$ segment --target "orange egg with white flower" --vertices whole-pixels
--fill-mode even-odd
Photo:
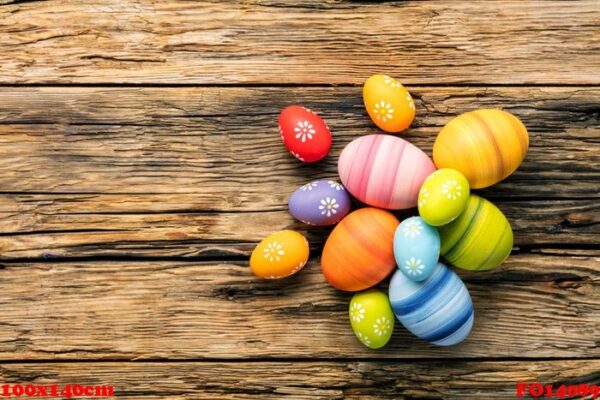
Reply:
[[[381,129],[386,132],[393,133],[397,133],[409,128],[415,117],[415,105],[412,97],[406,88],[399,82],[395,79],[386,75],[378,74],[370,77],[365,83],[363,89],[363,98],[365,107],[369,115],[375,124]]]
[[[302,269],[306,263],[309,257],[309,246],[308,242],[304,236],[296,231],[288,230],[284,230],[275,233],[262,240],[256,247],[252,253],[250,260],[250,266],[251,270],[256,276],[267,279],[278,279],[290,276]]]

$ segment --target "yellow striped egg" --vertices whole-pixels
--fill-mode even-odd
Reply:
[[[468,270],[490,270],[500,265],[509,256],[513,243],[513,233],[510,225],[503,213],[491,202],[479,196],[471,194],[465,210],[454,220],[446,225],[438,227],[441,240],[441,255],[449,262],[457,267]]]
[[[529,139],[527,130],[521,121],[510,113],[497,109],[481,109],[462,114],[450,121],[439,133],[433,147],[433,156],[434,162],[438,168],[450,168],[458,170],[468,179],[471,188],[484,188],[492,185],[506,178],[516,170],[526,156],[529,144]]]

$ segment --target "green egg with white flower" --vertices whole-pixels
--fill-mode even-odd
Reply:
[[[350,302],[349,313],[350,321],[352,329],[356,336],[362,344],[371,349],[377,349],[386,345],[390,339],[393,331],[394,323],[394,315],[387,295],[380,291],[373,289],[368,291],[355,294]]]
[[[418,197],[418,208],[419,214],[427,224],[434,226],[440,226],[448,224],[459,216],[466,207],[469,199],[470,189],[468,181],[464,175],[456,170],[448,168],[444,168],[436,171],[427,177],[421,187]]]

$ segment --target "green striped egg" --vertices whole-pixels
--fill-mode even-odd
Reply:
[[[468,270],[490,270],[500,265],[510,254],[513,243],[513,234],[510,224],[502,212],[491,202],[479,196],[471,194],[465,210],[453,221],[446,225],[438,227],[441,240],[441,255],[450,263],[457,267]]]

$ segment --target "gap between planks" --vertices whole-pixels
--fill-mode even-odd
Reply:
[[[349,88],[362,87],[362,84],[356,83],[335,83],[331,84],[317,83],[233,83],[229,84],[207,83],[156,83],[152,82],[138,83],[119,83],[109,82],[87,83],[58,83],[0,83],[0,88],[114,88],[229,88]],[[444,88],[448,87],[465,88],[577,88],[579,87],[586,88],[596,88],[600,87],[600,83],[589,83],[573,84],[554,82],[552,83],[451,83],[437,83],[415,84],[409,85],[424,88]]]
[[[157,262],[196,263],[200,262],[207,263],[215,262],[236,263],[244,263],[249,261],[249,255],[236,255],[224,254],[224,255],[194,256],[133,256],[103,255],[72,257],[30,257],[16,258],[0,260],[0,271],[10,265],[16,265],[32,263],[39,264],[95,263],[100,262],[117,263],[121,262],[134,263]],[[513,248],[510,255],[511,257],[517,255],[528,255],[537,256],[550,255],[558,257],[600,257],[600,252],[595,244],[580,244],[574,245],[557,243],[550,247],[547,245],[523,245]],[[310,251],[320,250],[322,246],[318,246]],[[318,257],[311,256],[310,261]]]
[[[183,363],[212,364],[210,363],[230,364],[249,363],[247,364],[278,363],[310,364],[323,362],[338,363],[359,362],[388,363],[396,361],[404,363],[415,362],[429,363],[444,362],[456,363],[467,362],[493,362],[498,364],[505,363],[522,362],[526,363],[568,361],[600,361],[600,357],[558,357],[551,356],[547,357],[476,357],[470,358],[466,357],[460,358],[435,357],[393,358],[371,357],[343,357],[339,358],[323,357],[255,357],[234,359],[230,358],[136,358],[129,359],[115,358],[104,358],[100,359],[94,358],[56,359],[0,359],[0,365],[21,364],[109,364],[113,363],[128,364],[146,364],[154,363],[158,364]]]
[[[62,2],[60,6],[43,2],[1,7],[0,14],[6,22],[0,29],[7,37],[0,45],[0,59],[4,72],[0,77],[5,83],[97,82],[102,81],[141,83],[147,81],[167,83],[251,83],[260,82],[359,83],[375,70],[403,77],[405,82],[465,82],[542,83],[599,83],[593,51],[597,9],[594,1],[581,1],[567,8],[557,1],[540,8],[536,2],[450,2],[446,1],[365,3],[310,1],[292,6],[270,2],[197,2],[193,3],[140,1],[136,3],[100,1],[90,4],[73,1]]]

